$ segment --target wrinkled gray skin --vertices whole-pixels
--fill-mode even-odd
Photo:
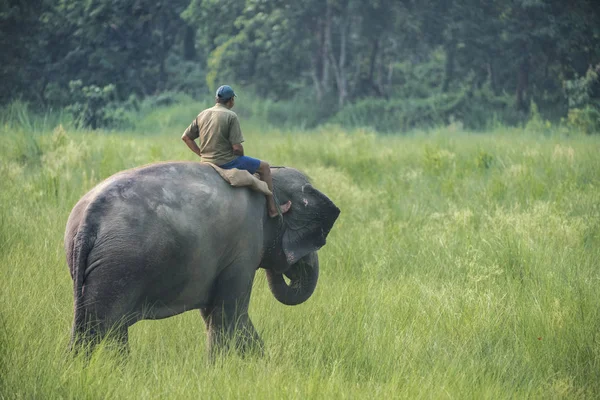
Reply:
[[[276,168],[272,170],[276,199],[281,204],[291,199],[293,208],[282,218],[268,218],[264,195],[246,188],[232,188],[210,166],[192,162],[168,162],[120,172],[109,178],[87,193],[74,207],[67,223],[65,238],[66,255],[74,285],[74,316],[72,344],[95,343],[111,332],[127,347],[127,328],[139,320],[167,318],[191,309],[199,309],[208,329],[208,346],[211,357],[233,338],[237,348],[243,351],[249,344],[262,349],[262,342],[247,314],[253,281],[257,268],[265,268],[271,291],[277,300],[288,305],[300,304],[310,297],[316,286],[318,275],[318,249],[322,246],[340,211],[325,195],[313,188],[304,175],[291,168]],[[283,278],[284,274],[290,279],[289,285]]]

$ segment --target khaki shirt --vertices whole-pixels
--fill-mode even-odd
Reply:
[[[223,105],[218,103],[214,106],[201,112],[185,131],[184,135],[193,140],[199,138],[199,145],[202,161],[213,163],[219,166],[238,158],[233,152],[232,145],[242,143],[244,140],[236,113],[232,111]]]

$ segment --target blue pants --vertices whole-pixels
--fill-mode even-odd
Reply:
[[[253,174],[257,171],[260,165],[260,160],[251,157],[245,156],[239,156],[239,157],[225,164],[218,166],[221,168],[226,169],[230,169],[235,168],[245,170]]]

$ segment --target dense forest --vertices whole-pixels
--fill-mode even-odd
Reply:
[[[80,124],[93,128],[111,123],[104,109],[135,105],[136,99],[182,92],[197,98],[208,98],[219,84],[228,83],[255,95],[245,101],[267,101],[272,104],[270,117],[273,121],[295,119],[312,126],[325,121],[372,126],[382,131],[459,122],[468,128],[482,128],[493,122],[516,124],[528,120],[533,113],[553,122],[567,121],[591,132],[600,127],[600,4],[595,0],[370,0],[169,0],[3,0],[0,6],[1,104],[7,104],[18,99],[39,109],[58,108],[87,111]]]

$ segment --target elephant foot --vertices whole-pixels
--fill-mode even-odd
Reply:
[[[291,209],[291,205],[292,205],[291,201],[289,201],[281,205],[280,206],[281,214],[285,214],[286,213]],[[270,211],[269,214],[270,218],[274,218],[278,216],[279,214],[280,213],[276,210],[274,211]]]

